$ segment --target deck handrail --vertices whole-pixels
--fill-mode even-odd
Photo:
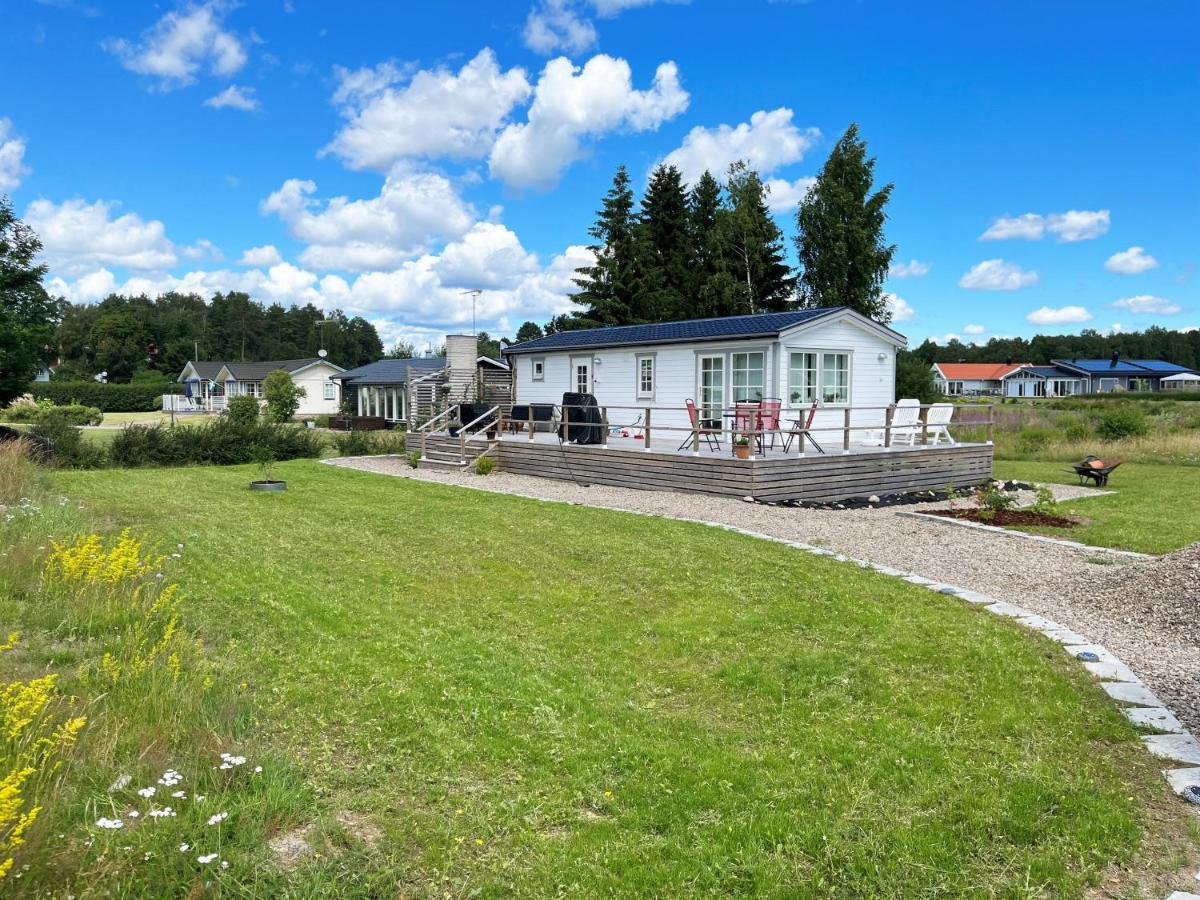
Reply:
[[[445,418],[452,412],[456,413],[458,409],[458,404],[451,404],[441,413],[427,421],[417,428],[417,432],[421,434],[421,459],[427,459],[427,441],[433,424]]]
[[[470,434],[469,429],[480,423],[499,411],[500,406],[493,406],[486,412],[478,416],[469,423],[465,423],[460,426],[459,434],[460,446],[460,464],[465,464],[466,460],[466,445],[468,441],[477,438],[479,434]]]
[[[932,428],[971,428],[984,427],[986,431],[986,444],[993,444],[995,419],[993,403],[951,403],[954,409],[984,409],[988,411],[987,419],[967,422],[953,420],[929,425],[929,410],[944,403],[910,405],[906,408],[919,410],[919,422],[893,426],[897,405],[857,407],[844,406],[818,407],[818,411],[843,411],[843,421],[841,425],[813,427],[803,430],[809,433],[837,432],[843,435],[842,453],[850,453],[851,434],[855,432],[883,432],[881,447],[890,450],[896,433],[908,433],[920,429],[920,445],[927,446]],[[560,413],[560,425],[571,425],[568,409],[600,409],[601,424],[589,426],[601,429],[601,447],[607,447],[610,410],[635,410],[640,412],[641,423],[624,427],[639,427],[643,432],[643,449],[649,451],[651,447],[651,414],[655,410],[679,413],[680,408],[630,405],[612,405],[588,406],[576,404],[537,403]],[[744,435],[751,438],[772,434],[772,430],[725,427],[725,413],[735,410],[722,407],[722,425],[715,432]],[[653,425],[653,431],[686,432],[693,434],[693,455],[699,455],[700,430],[689,426]],[[852,424],[853,412],[884,411],[884,424]],[[533,440],[533,418],[529,412],[530,440]],[[802,432],[799,436],[800,453],[804,452],[804,438]],[[791,411],[801,414],[807,407],[792,407]]]

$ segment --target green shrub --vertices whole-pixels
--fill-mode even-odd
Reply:
[[[313,420],[316,427],[326,429],[330,428],[330,415],[325,414],[315,416]]]
[[[47,399],[58,405],[70,405],[79,404],[97,408],[105,412],[128,412],[151,411],[161,408],[161,395],[170,392],[171,387],[166,380],[156,382],[142,381],[132,384],[104,384],[93,381],[54,381],[32,384],[29,391],[35,399]]]
[[[421,457],[421,452],[414,450],[409,453],[407,458],[411,468],[416,469],[418,468]]]
[[[246,464],[253,461],[260,448],[270,451],[277,460],[320,457],[324,444],[317,434],[306,428],[257,422],[248,425],[223,416],[205,424],[170,428],[164,425],[130,426],[122,430],[110,447],[109,456],[114,465],[125,467]]]
[[[1068,413],[1061,416],[1057,423],[1065,439],[1070,442],[1078,442],[1088,440],[1092,435],[1092,431],[1087,422],[1074,415]]]
[[[1144,413],[1140,409],[1130,406],[1108,410],[1101,414],[1096,423],[1096,432],[1099,437],[1105,440],[1118,440],[1129,437],[1143,436],[1149,432],[1149,424]]]
[[[268,374],[263,382],[263,394],[266,401],[266,417],[273,422],[280,423],[286,422],[292,418],[306,394],[306,390],[296,385],[289,374],[281,369]]]
[[[102,422],[104,414],[99,408],[75,404],[63,406],[56,406],[46,409],[42,409],[37,421],[43,422],[58,421],[77,426],[98,425]]]
[[[406,448],[404,433],[383,431],[370,432],[360,431],[351,431],[337,434],[333,437],[332,442],[339,456],[396,455],[404,453]]]
[[[1017,440],[1018,451],[1024,455],[1033,455],[1049,446],[1057,436],[1053,430],[1046,428],[1029,426],[1024,428],[1018,433]]]
[[[999,483],[995,481],[989,481],[978,489],[976,493],[979,518],[988,521],[995,518],[996,513],[1008,510],[1015,502],[1015,496],[1003,490]]]
[[[224,414],[232,421],[241,425],[246,426],[255,424],[259,418],[260,410],[258,401],[254,396],[241,395],[229,399]]]
[[[479,456],[475,462],[475,474],[485,476],[491,473],[494,468],[494,460],[489,456]]]
[[[53,448],[53,454],[50,461],[52,465],[68,468],[98,468],[106,463],[106,455],[102,448],[83,439],[83,435],[80,428],[60,419],[38,422],[31,428],[32,433],[50,442]]]
[[[147,466],[171,466],[175,458],[174,436],[172,430],[161,425],[144,426],[128,425],[121,430],[110,444],[108,454],[110,463],[115,466],[125,468],[133,468]]]

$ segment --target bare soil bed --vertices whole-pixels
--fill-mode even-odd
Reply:
[[[1075,519],[1027,510],[1004,510],[994,511],[989,518],[979,509],[971,508],[969,509],[939,510],[926,510],[926,514],[950,518],[966,520],[983,524],[1001,527],[1012,526],[1040,526],[1060,528],[1071,528],[1081,523]]]

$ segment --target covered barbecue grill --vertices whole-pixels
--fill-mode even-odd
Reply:
[[[597,401],[594,395],[583,393],[564,393],[562,400],[562,414],[563,424],[560,429],[561,440],[578,444],[601,444],[603,439],[603,425]]]

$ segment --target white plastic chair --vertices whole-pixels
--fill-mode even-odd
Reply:
[[[950,403],[938,403],[931,406],[928,417],[928,432],[930,436],[930,443],[936,446],[943,437],[947,443],[954,445],[956,441],[950,433],[948,427],[953,418],[954,410],[954,405]]]
[[[920,400],[913,398],[905,398],[897,401],[892,422],[892,445],[903,443],[913,446],[919,441],[921,431],[920,426]]]

